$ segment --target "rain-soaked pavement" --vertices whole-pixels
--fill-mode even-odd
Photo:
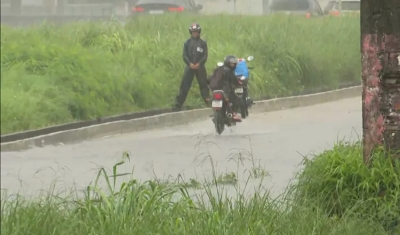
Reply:
[[[217,175],[234,172],[242,188],[247,183],[249,171],[260,166],[271,176],[263,180],[262,185],[271,190],[272,196],[282,193],[305,155],[319,152],[331,148],[336,141],[345,137],[357,140],[362,129],[361,116],[361,98],[353,98],[318,105],[274,112],[253,114],[232,130],[227,129],[221,136],[215,136],[212,122],[208,120],[193,123],[186,125],[108,137],[69,145],[43,147],[20,152],[1,152],[1,188],[10,194],[19,192],[26,195],[37,194],[38,190],[47,189],[56,181],[56,191],[72,188],[83,189],[96,177],[99,167],[103,166],[112,171],[112,166],[120,160],[124,151],[131,153],[130,161],[118,167],[118,173],[133,172],[133,177],[142,181],[157,178],[176,178],[180,175],[187,180],[194,178],[199,179],[210,178],[214,168]],[[247,184],[250,190],[260,183],[260,179],[251,179]],[[251,152],[252,158],[245,154],[240,157],[241,152]],[[228,192],[233,194],[237,191],[232,187]]]

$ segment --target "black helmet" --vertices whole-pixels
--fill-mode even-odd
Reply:
[[[230,68],[234,70],[235,69],[238,62],[238,60],[235,56],[231,55],[229,55],[225,57],[224,61],[224,65],[229,67]],[[235,64],[233,66],[233,68],[231,64]]]
[[[192,34],[193,31],[195,31],[199,32],[200,35],[201,31],[201,26],[199,24],[195,23],[194,23],[190,25],[189,29],[189,33]]]

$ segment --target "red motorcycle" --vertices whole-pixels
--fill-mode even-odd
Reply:
[[[231,126],[235,126],[236,122],[233,118],[232,108],[232,103],[228,103],[225,98],[225,95],[223,90],[216,90],[214,91],[213,92],[212,107],[214,114],[213,121],[215,125],[216,132],[220,135],[224,130],[225,125],[229,127]]]

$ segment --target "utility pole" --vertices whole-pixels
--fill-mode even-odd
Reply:
[[[400,145],[400,0],[361,0],[361,43],[362,65],[362,80],[363,84],[362,101],[363,135],[363,152],[364,162],[368,164],[370,162],[371,154],[375,147],[384,146],[394,157],[399,157]]]

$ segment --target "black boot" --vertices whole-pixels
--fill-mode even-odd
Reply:
[[[172,111],[177,112],[182,111],[182,106],[178,104],[174,104],[172,107]]]

